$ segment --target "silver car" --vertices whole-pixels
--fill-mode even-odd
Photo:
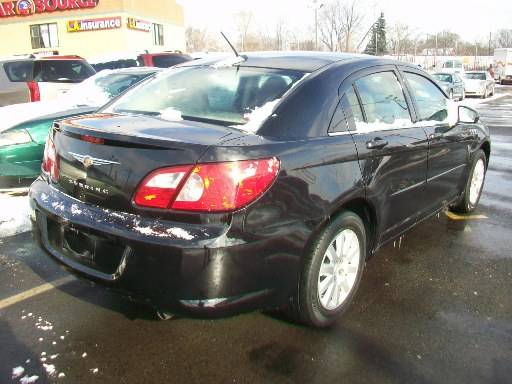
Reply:
[[[431,75],[438,83],[445,92],[449,97],[451,99],[463,100],[465,97],[465,85],[462,79],[459,74],[455,73],[445,72],[440,73],[435,73]]]
[[[467,71],[464,76],[465,89],[466,95],[471,96],[478,96],[482,98],[486,98],[490,96],[494,95],[495,89],[495,82],[491,75],[486,71]]]

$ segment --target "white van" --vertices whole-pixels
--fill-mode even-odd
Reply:
[[[501,84],[503,84],[507,82],[512,83],[512,48],[499,48],[494,50],[494,62],[495,74],[494,76],[495,80]]]
[[[445,60],[447,61],[442,62],[440,66],[439,67],[440,71],[444,72],[445,73],[461,73],[459,74],[463,75],[465,71],[464,68],[462,61],[458,60]]]

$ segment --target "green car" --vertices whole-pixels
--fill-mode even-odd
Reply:
[[[41,162],[43,157],[44,147],[49,130],[55,120],[61,119],[78,115],[94,112],[97,108],[83,108],[64,113],[52,115],[20,124],[0,133],[0,176],[15,178],[34,178],[38,176],[41,170]]]
[[[54,121],[93,112],[130,87],[161,70],[157,68],[138,67],[102,71],[76,86],[60,99],[52,101],[18,104],[0,108],[0,188],[4,187],[22,179],[33,179],[39,175],[47,135]]]

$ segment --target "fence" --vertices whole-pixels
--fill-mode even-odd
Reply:
[[[412,63],[418,65],[427,70],[440,69],[442,65],[442,63],[448,60],[457,60],[462,62],[465,70],[485,70],[489,68],[489,65],[494,64],[494,56],[444,56],[422,55],[392,55],[391,57],[397,60]]]

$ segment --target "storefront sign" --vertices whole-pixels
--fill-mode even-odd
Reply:
[[[16,1],[4,1],[0,2],[0,17],[27,16],[34,14],[77,9],[90,8],[95,8],[98,4],[99,0],[18,0]]]
[[[67,30],[69,32],[77,32],[90,31],[121,28],[121,17],[110,17],[108,18],[102,18],[79,20],[68,20],[66,24]]]
[[[128,28],[136,30],[149,32],[151,29],[151,22],[138,19],[130,17],[128,17]]]

